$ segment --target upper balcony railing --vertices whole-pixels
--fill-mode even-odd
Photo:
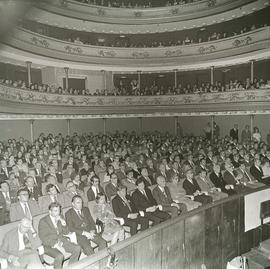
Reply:
[[[233,114],[233,111],[239,111],[246,114],[250,111],[270,111],[270,87],[253,90],[247,90],[226,92],[195,94],[172,95],[156,96],[107,96],[67,95],[39,92],[32,91],[11,86],[0,84],[0,98],[1,112],[51,114],[98,114],[100,115],[109,114],[113,117],[118,114],[130,115],[156,113],[171,115],[174,113],[180,113],[190,115],[193,113],[200,114],[218,113]]]
[[[160,33],[177,31],[215,24],[236,19],[261,10],[269,6],[270,0],[256,0],[252,1],[242,0],[236,0],[226,4],[229,6],[226,10],[223,5],[213,14],[210,12],[213,8],[208,8],[200,13],[195,12],[190,15],[180,14],[177,13],[180,8],[174,7],[168,7],[164,8],[171,11],[165,16],[157,17],[158,11],[160,9],[154,9],[154,18],[148,18],[140,11],[136,12],[136,9],[127,9],[127,12],[134,12],[124,18],[116,17],[107,17],[105,16],[102,8],[98,7],[95,12],[100,14],[95,16],[91,14],[85,13],[87,6],[81,11],[73,11],[67,8],[55,5],[47,5],[34,7],[28,11],[25,18],[44,24],[80,31],[100,33],[121,34],[137,34]],[[236,8],[235,4],[241,1],[241,5]],[[119,13],[120,9],[113,8]],[[124,9],[121,14],[121,15],[125,14]]]
[[[126,66],[142,68],[142,65],[146,67],[153,66],[172,66],[181,63],[181,65],[187,63],[204,62],[215,59],[222,59],[247,53],[253,53],[256,60],[256,53],[264,51],[269,51],[270,41],[270,27],[268,26],[253,31],[224,39],[196,44],[167,47],[149,48],[117,48],[93,46],[80,44],[76,44],[48,37],[34,33],[24,29],[16,29],[10,39],[6,41],[7,44],[25,51],[40,55],[46,56],[52,58],[62,59],[77,62],[90,63],[100,65],[104,65],[108,64],[118,66]]]
[[[154,23],[159,23],[173,21],[178,21],[202,17],[211,15],[233,9],[253,1],[254,0],[196,0],[190,3],[170,6],[145,8],[139,7],[130,8],[126,7],[119,7],[119,8],[104,6],[93,5],[72,0],[60,1],[49,0],[45,1],[41,1],[38,6],[45,10],[63,15],[86,20],[105,22],[111,22],[119,24],[131,24]]]

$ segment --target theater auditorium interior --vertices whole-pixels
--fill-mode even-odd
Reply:
[[[0,0],[0,269],[241,269],[270,269],[270,165],[270,0]]]

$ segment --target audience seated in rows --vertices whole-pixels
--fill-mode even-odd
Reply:
[[[132,235],[201,206],[243,192],[270,184],[269,168],[270,158],[270,145],[251,136],[247,139],[238,140],[238,127],[236,124],[234,132],[223,138],[215,138],[187,136],[181,137],[155,132],[138,135],[134,132],[99,135],[90,134],[66,136],[59,134],[55,136],[41,134],[32,144],[23,138],[0,142],[1,161],[0,180],[0,215],[1,225],[19,220],[18,230],[24,224],[28,233],[34,218],[41,214],[48,214],[40,219],[38,226],[38,236],[32,227],[31,232],[41,240],[37,247],[43,246],[46,255],[53,257],[55,268],[61,268],[64,260],[70,256],[70,263],[76,262],[79,258],[81,251],[87,256],[94,254],[92,242],[100,249],[124,239],[126,229]],[[16,248],[12,253],[8,246],[10,238],[9,232],[5,237],[0,252],[0,257],[5,258],[11,264],[24,264],[21,254],[26,246]],[[43,262],[35,252],[33,262]]]

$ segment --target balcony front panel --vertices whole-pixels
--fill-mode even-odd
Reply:
[[[105,22],[119,24],[138,24],[159,23],[188,20],[211,15],[230,10],[254,1],[255,0],[201,0],[190,3],[180,5],[155,8],[118,8],[102,6],[91,5],[70,0],[66,1],[64,5],[55,0],[51,1],[47,1],[51,4],[41,2],[37,6],[48,11],[70,17],[76,18],[88,21]]]
[[[177,95],[155,96],[88,96],[84,95],[80,96],[45,93],[31,91],[4,85],[0,85],[0,101],[1,113],[38,114],[83,114],[104,115],[129,114],[165,113],[169,115],[172,113],[185,113],[188,115],[204,113],[211,113],[218,112],[233,113],[233,111],[239,111],[245,113],[249,111],[270,111],[270,88],[255,90],[238,91],[218,93],[194,94]]]
[[[44,36],[22,29],[18,29],[14,32],[12,37],[6,41],[7,44],[18,49],[47,57],[61,59],[76,62],[80,62],[99,65],[127,66],[140,68],[141,65],[148,66],[167,66],[179,64],[202,62],[208,61],[214,59],[221,59],[253,52],[257,53],[266,50],[268,51],[270,46],[270,27],[266,27],[243,34],[219,40],[197,44],[170,47],[148,48],[141,49],[135,48],[115,48],[103,47],[84,45],[80,45]]]
[[[206,16],[199,18],[188,19],[183,21],[166,21],[165,17],[162,23],[145,22],[144,24],[130,24],[124,20],[120,24],[121,20],[118,19],[114,22],[108,22],[102,18],[101,22],[90,21],[92,15],[88,15],[88,20],[84,20],[71,16],[66,16],[55,13],[57,9],[55,7],[53,10],[49,11],[35,7],[29,10],[26,16],[29,19],[43,24],[81,31],[101,33],[129,34],[150,33],[156,33],[169,32],[187,29],[190,29],[203,26],[211,25],[241,17],[263,9],[269,6],[270,0],[258,0],[251,2],[243,1],[247,3],[240,7],[235,8],[216,14]]]

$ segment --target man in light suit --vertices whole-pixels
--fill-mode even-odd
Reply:
[[[80,246],[79,246],[71,242],[67,239],[71,237],[71,234],[66,223],[64,219],[61,215],[61,205],[58,203],[51,203],[49,206],[49,214],[41,219],[38,226],[38,233],[42,242],[46,254],[54,258],[54,269],[61,269],[64,261],[64,256],[61,250],[63,248],[67,252],[72,254],[69,261],[69,265],[75,263],[79,258],[81,250]]]
[[[32,226],[32,220],[25,218],[23,218],[15,229],[13,229],[6,234],[3,241],[0,251],[0,256],[8,260],[8,268],[25,268],[32,269],[43,268],[39,255],[44,255],[44,249],[39,238],[34,230]]]
[[[63,194],[59,193],[57,193],[57,191],[54,185],[52,184],[48,184],[46,187],[47,194],[48,195],[39,197],[38,203],[42,213],[44,213],[48,211],[48,206],[53,202],[58,202],[63,208],[64,206],[64,198]]]
[[[25,217],[30,219],[34,218],[32,217],[41,213],[38,204],[35,200],[29,200],[29,192],[26,188],[22,188],[18,190],[17,195],[19,201],[17,203],[11,204],[10,211],[10,221],[15,221],[20,220]]]
[[[75,184],[71,181],[68,181],[66,185],[66,187],[67,191],[63,193],[64,201],[64,207],[68,207],[72,206],[72,198],[76,195],[80,195],[83,199],[84,204],[87,204],[88,202],[87,197],[81,190],[77,189],[76,188]]]
[[[165,176],[159,175],[156,180],[158,185],[153,189],[153,196],[157,204],[162,206],[161,210],[170,213],[172,218],[178,217],[178,213],[183,213],[187,211],[187,209],[185,205],[181,203],[176,203],[172,200],[170,192],[166,184]]]
[[[25,179],[25,185],[29,192],[29,198],[38,201],[38,197],[41,196],[41,188],[40,191],[37,185],[36,185],[33,177],[31,176],[27,176]]]
[[[78,243],[81,247],[84,253],[88,256],[94,254],[94,250],[91,246],[90,241],[92,241],[98,245],[99,250],[106,248],[107,243],[97,232],[95,223],[89,211],[88,207],[83,207],[83,201],[81,196],[75,195],[72,199],[72,208],[68,210],[65,214],[68,226],[71,232],[75,232],[76,234]]]

